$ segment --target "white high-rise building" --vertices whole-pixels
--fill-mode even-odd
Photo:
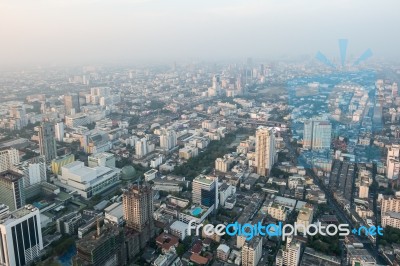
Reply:
[[[387,159],[386,166],[386,172],[388,179],[396,179],[399,177],[400,171],[400,145],[395,145],[393,144],[392,146],[388,147]]]
[[[298,266],[300,261],[301,248],[301,244],[299,241],[295,240],[294,241],[292,237],[288,237],[286,240],[286,245],[284,249],[279,250],[277,255],[276,258],[276,265],[279,266]]]
[[[135,145],[135,150],[136,156],[137,158],[141,158],[147,155],[148,151],[147,146],[147,139],[145,138],[141,138],[143,139],[138,140]]]
[[[171,130],[169,130],[160,135],[160,147],[166,150],[169,150],[177,146],[177,135],[175,131]]]
[[[17,266],[28,265],[40,256],[43,246],[42,234],[41,229],[40,214],[39,210],[31,205],[26,205],[26,206],[4,215],[0,216],[0,265],[5,266]]]
[[[46,160],[44,156],[39,156],[31,159],[27,161],[22,162],[21,164],[12,169],[18,172],[24,176],[24,186],[25,188],[33,185],[38,184],[47,180],[46,165]]]
[[[257,236],[247,242],[243,245],[241,255],[242,253],[242,265],[245,266],[254,266],[258,265],[262,255],[262,238]]]
[[[268,175],[271,169],[275,162],[276,158],[276,152],[275,137],[274,132],[272,127],[259,127],[256,132],[256,160],[257,174],[264,176]]]
[[[2,150],[0,152],[0,172],[3,172],[10,169],[15,165],[20,163],[20,158],[18,150],[11,148],[12,149]]]
[[[308,149],[317,150],[326,149],[330,149],[331,143],[331,137],[332,125],[327,121],[313,120],[304,122],[304,126],[303,147]]]
[[[55,136],[56,140],[61,142],[62,140],[63,142],[64,134],[64,124],[63,122],[59,122],[55,124]]]

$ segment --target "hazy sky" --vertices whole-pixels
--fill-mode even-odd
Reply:
[[[168,62],[192,59],[200,59],[213,60],[233,58],[238,59],[249,57],[278,58],[282,56],[313,55],[319,50],[331,56],[338,55],[337,38],[349,38],[349,54],[358,55],[368,48],[372,49],[375,56],[399,56],[400,40],[399,30],[400,20],[400,0],[394,0],[0,0],[0,65],[5,66],[21,65],[115,63],[119,62],[130,63],[149,61],[156,62]]]

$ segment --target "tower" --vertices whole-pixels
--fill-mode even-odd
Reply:
[[[40,155],[45,156],[46,160],[50,161],[56,158],[57,156],[56,148],[55,135],[55,129],[53,124],[49,122],[43,122],[39,128],[39,139]]]
[[[269,127],[259,127],[256,132],[256,158],[257,174],[263,176],[268,175],[271,169],[275,162],[276,155],[275,144],[275,137],[274,133],[273,128]]]

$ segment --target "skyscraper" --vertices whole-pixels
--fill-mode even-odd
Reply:
[[[328,121],[312,120],[304,122],[304,128],[303,147],[308,149],[315,150],[330,149],[332,125]]]
[[[55,129],[53,124],[49,122],[43,122],[39,128],[39,141],[40,155],[41,155],[45,156],[46,160],[50,161],[56,158],[57,156],[56,148],[55,135]]]
[[[20,163],[20,159],[18,150],[11,148],[12,149],[1,150],[0,153],[0,172],[3,172],[12,168],[15,164],[19,164]]]
[[[269,127],[259,127],[256,132],[256,160],[257,174],[263,176],[268,175],[271,169],[275,162],[276,156],[275,141],[275,137],[274,133],[273,128]]]
[[[13,171],[9,170],[0,173],[0,202],[7,205],[11,211],[18,209],[25,205],[25,197],[24,184],[23,175]]]
[[[26,205],[26,206],[7,214],[0,216],[0,265],[5,266],[17,266],[28,265],[36,259],[40,257],[41,251],[43,248],[43,244],[40,219],[40,214],[39,210],[31,205]]]
[[[66,115],[69,115],[79,113],[80,111],[79,95],[75,93],[70,93],[72,94],[66,95],[65,94],[64,99],[65,111]]]
[[[192,203],[199,204],[208,207],[212,207],[214,204],[214,209],[218,209],[218,183],[216,177],[211,176],[199,175],[193,180],[192,187]]]
[[[149,240],[150,238],[154,236],[153,206],[153,191],[151,187],[147,184],[141,185],[137,184],[132,186],[124,191],[123,198],[123,208],[124,218],[126,222],[126,226],[140,233],[140,247],[143,248]]]

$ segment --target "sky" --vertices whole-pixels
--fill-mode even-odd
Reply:
[[[356,57],[370,47],[375,56],[388,58],[399,57],[400,37],[397,30],[400,23],[400,1],[394,0],[145,0],[0,0],[0,66],[68,65],[118,63],[131,64],[147,62],[167,62],[191,60],[203,60],[214,61],[231,59],[258,58],[275,59],[300,56],[314,56],[318,50],[333,58],[339,54],[337,42],[339,38],[349,39],[348,54]]]

